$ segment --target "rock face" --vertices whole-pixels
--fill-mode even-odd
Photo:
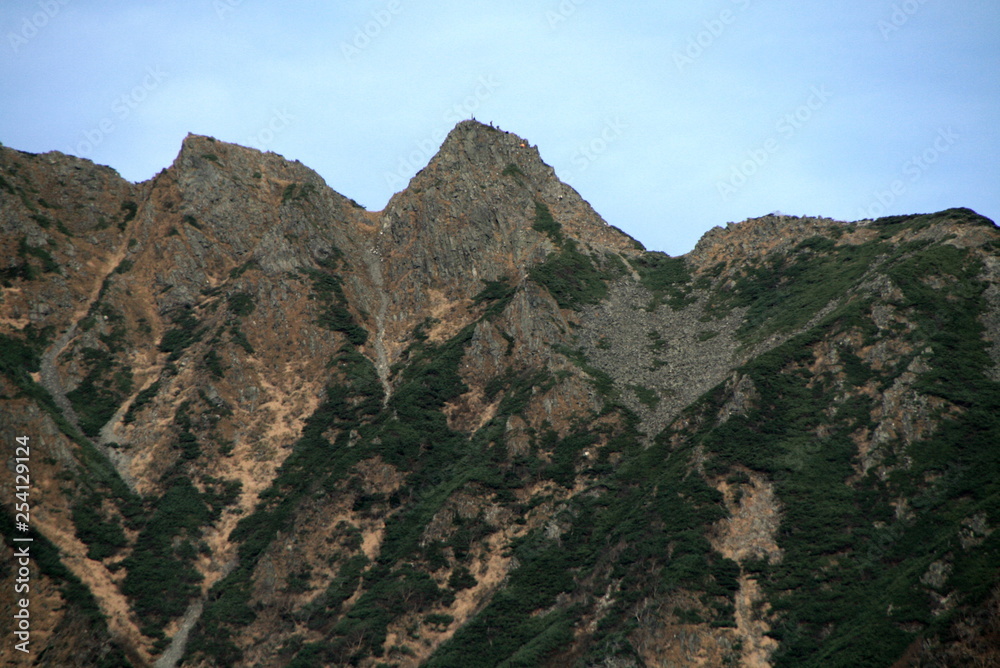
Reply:
[[[93,666],[656,666],[990,665],[996,662],[1000,561],[1000,329],[997,227],[968,209],[850,223],[772,215],[713,230],[684,258],[651,252],[606,222],[518,136],[468,120],[455,127],[431,162],[380,212],[367,212],[299,163],[201,136],[187,136],[174,164],[144,184],[129,184],[107,168],[56,153],[32,155],[0,147],[0,431],[9,459],[0,486],[4,538],[31,535],[30,656],[6,643],[0,654],[10,665]],[[9,548],[0,555],[0,625],[11,638],[19,564]],[[20,500],[16,449],[18,436],[30,443],[30,493]],[[27,498],[31,534],[16,525]]]

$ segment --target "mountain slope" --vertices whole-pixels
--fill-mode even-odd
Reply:
[[[0,148],[0,210],[3,439],[30,435],[35,561],[32,649],[45,665],[362,665],[367,666],[956,665],[997,660],[1000,386],[998,234],[995,224],[965,209],[852,223],[771,215],[711,231],[683,258],[651,252],[605,222],[539,158],[536,148],[514,135],[469,120],[456,126],[428,166],[380,212],[366,212],[299,163],[199,136],[188,136],[175,163],[148,182],[130,185],[106,168],[55,153],[36,156]],[[6,552],[0,609],[11,620],[14,563]],[[4,536],[15,536],[13,505],[5,502]],[[14,476],[0,479],[5,500],[14,498]]]

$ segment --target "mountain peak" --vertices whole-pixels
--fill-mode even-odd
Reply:
[[[456,124],[446,137],[445,142],[470,137],[479,142],[501,141],[510,139],[524,144],[528,141],[491,123],[486,124],[474,119],[466,119]]]
[[[466,120],[459,123],[449,132],[437,153],[428,166],[440,163],[453,168],[460,165],[471,166],[493,172],[500,172],[510,165],[515,165],[523,171],[526,167],[543,166],[547,175],[554,175],[552,168],[544,164],[536,147],[529,144],[526,139],[505,130],[473,120]]]
[[[545,209],[566,235],[585,244],[623,250],[636,249],[635,241],[606,222],[574,189],[560,180],[552,167],[543,161],[536,146],[516,134],[473,120],[466,120],[459,123],[451,130],[428,165],[414,176],[405,190],[396,194],[387,205],[382,216],[382,240],[387,252],[395,248],[424,248],[436,259],[452,255],[447,249],[465,248],[463,264],[486,260],[485,248],[502,249],[503,262],[496,256],[485,266],[475,268],[472,275],[494,279],[499,267],[508,266],[502,273],[517,274],[544,255],[548,237],[535,227],[537,212]]]

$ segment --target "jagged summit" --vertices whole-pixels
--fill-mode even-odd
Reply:
[[[442,144],[437,157],[442,155],[454,158],[463,158],[476,165],[498,167],[502,170],[507,164],[536,161],[541,162],[537,147],[532,145],[525,139],[505,130],[473,120],[467,120],[459,123],[449,132]]]
[[[436,225],[447,222],[478,225],[483,234],[517,237],[530,230],[536,213],[536,205],[545,205],[559,220],[567,234],[585,242],[609,245],[624,251],[638,247],[636,242],[616,228],[611,227],[573,188],[559,179],[553,168],[542,160],[537,147],[518,135],[470,119],[459,123],[452,129],[426,167],[418,172],[405,190],[393,196],[386,208],[383,223],[387,232],[404,216],[403,212],[426,206],[434,213],[421,219]]]
[[[425,189],[429,185],[448,185],[452,190],[500,183],[503,176],[516,177],[516,181],[536,191],[543,181],[554,176],[552,168],[543,162],[536,147],[532,146],[524,139],[512,133],[472,120],[467,120],[459,123],[448,133],[438,150],[425,167],[417,172],[409,188]]]

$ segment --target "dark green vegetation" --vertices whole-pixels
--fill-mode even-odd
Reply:
[[[159,379],[138,393],[126,412],[123,421],[128,424],[134,421],[139,411],[153,399],[159,391],[161,385]]]
[[[0,372],[17,387],[23,391],[28,391],[32,382],[30,374],[40,370],[41,354],[48,342],[46,336],[37,336],[37,332],[32,329],[24,339],[7,335],[0,335]]]
[[[537,231],[548,235],[554,242],[559,243],[563,241],[562,229],[560,224],[554,219],[548,207],[544,203],[535,202],[535,218],[533,224],[533,229]]]
[[[566,239],[561,246],[559,251],[551,253],[544,263],[537,265],[531,269],[529,275],[532,280],[548,289],[561,308],[576,309],[589,304],[596,304],[607,295],[606,274],[602,272],[591,256],[579,251],[576,242],[571,239]]]
[[[122,203],[121,208],[123,215],[122,219],[118,225],[119,229],[124,230],[129,222],[135,219],[138,211],[138,206],[135,201],[127,200]]]
[[[246,316],[251,314],[255,309],[255,304],[253,298],[250,294],[243,292],[237,292],[230,295],[227,299],[227,303],[229,310],[238,316]]]
[[[106,520],[104,516],[100,511],[101,505],[101,498],[96,494],[86,497],[81,497],[73,508],[72,520],[75,527],[77,536],[88,545],[88,558],[99,560],[114,556],[119,550],[127,545],[127,540],[120,524],[114,521]]]
[[[155,509],[138,536],[132,552],[122,565],[128,570],[121,590],[130,600],[135,611],[145,623],[143,632],[152,637],[163,638],[162,627],[171,619],[183,613],[190,599],[197,594],[202,577],[192,566],[197,554],[194,545],[199,537],[199,529],[212,519],[211,512],[203,497],[184,474],[177,470],[165,480],[166,492],[156,501]]]
[[[86,374],[78,386],[66,395],[76,413],[81,430],[90,438],[97,436],[104,424],[112,417],[126,397],[131,394],[133,382],[131,369],[120,358],[123,351],[126,332],[124,317],[109,305],[95,308],[93,315],[81,322],[82,328],[90,329],[99,318],[103,328],[111,331],[97,335],[99,345],[82,349],[82,367],[86,370]]]
[[[508,280],[505,277],[495,281],[484,280],[485,287],[473,299],[476,304],[488,303],[485,313],[487,317],[493,317],[503,312],[513,298],[516,292],[516,288],[510,285]]]
[[[1000,385],[983,375],[990,363],[978,318],[983,308],[980,262],[965,250],[929,242],[841,248],[815,238],[799,248],[818,257],[774,264],[753,274],[773,291],[750,290],[758,284],[749,276],[737,296],[751,306],[747,319],[764,323],[773,311],[760,304],[764,293],[773,308],[783,306],[771,327],[800,325],[827,300],[840,295],[872,265],[876,250],[889,255],[884,272],[902,289],[904,300],[893,305],[921,326],[901,336],[914,352],[900,366],[877,370],[849,351],[841,353],[850,388],[870,383],[878,393],[890,388],[917,353],[930,369],[920,374],[913,389],[959,408],[959,416],[934,411],[938,426],[929,437],[908,446],[898,437],[882,446],[879,455],[891,474],[883,478],[875,469],[858,476],[856,435],[875,428],[876,405],[869,394],[842,387],[831,375],[814,376],[807,368],[819,343],[860,332],[867,347],[889,336],[899,341],[900,332],[880,330],[870,320],[871,301],[861,293],[844,301],[813,328],[748,364],[743,370],[762,393],[757,408],[718,426],[708,419],[690,438],[711,453],[710,472],[721,475],[739,465],[765,473],[774,481],[785,510],[780,546],[786,553],[780,566],[755,565],[780,616],[772,634],[782,642],[775,659],[778,666],[831,666],[890,665],[920,632],[930,636],[944,631],[953,617],[934,611],[932,593],[938,590],[920,581],[935,560],[955,563],[955,573],[942,588],[971,606],[981,602],[998,576],[1000,540],[991,535],[976,549],[964,549],[958,539],[964,521],[983,513],[992,524],[1000,519],[1000,455],[994,446],[1000,431]],[[717,389],[698,408],[706,417],[715,414],[726,397]],[[898,498],[906,498],[920,511],[910,518],[900,517],[893,508]],[[788,275],[802,279],[794,290]],[[813,436],[821,428],[826,437]]]
[[[667,303],[671,308],[678,309],[688,305],[693,301],[691,294],[691,275],[683,258],[674,258],[662,253],[650,252],[639,256],[631,262],[639,275],[642,283],[654,296],[647,310],[654,310],[662,303]]]
[[[308,183],[301,184],[297,183],[290,183],[284,190],[282,194],[282,204],[290,202],[298,202],[307,201],[309,197],[315,193],[316,189],[315,185]]]
[[[519,177],[524,178],[524,172],[522,172],[520,167],[511,162],[505,167],[504,167],[502,172],[499,172],[504,176],[512,176],[515,178]]]
[[[232,279],[238,278],[251,269],[259,269],[258,264],[256,260],[250,259],[229,272],[229,277]]]
[[[14,280],[18,279],[26,281],[36,280],[46,273],[64,274],[62,269],[48,251],[43,246],[34,246],[28,243],[27,237],[23,237],[18,245],[17,255],[18,261],[10,266],[0,270],[0,283],[5,287],[12,287]],[[31,261],[32,257],[37,260],[37,264]]]
[[[200,321],[190,308],[179,308],[171,317],[174,327],[164,333],[159,345],[159,351],[169,353],[167,361],[174,361],[180,358],[184,350],[201,339],[205,332],[205,328],[200,326]]]
[[[348,303],[342,287],[342,278],[336,273],[343,261],[343,254],[338,248],[333,248],[328,255],[317,262],[319,269],[311,268],[302,270],[303,274],[312,280],[314,297],[324,305],[317,321],[318,324],[333,331],[344,333],[352,345],[363,345],[367,339],[368,332],[356,322],[348,307]]]
[[[759,264],[744,268],[737,279],[735,288],[730,292],[717,292],[710,303],[710,308],[748,307],[739,335],[746,340],[758,340],[776,331],[791,331],[803,325],[821,309],[857,286],[859,282],[891,249],[884,243],[874,241],[859,245],[837,245],[829,238],[814,237],[801,242],[792,254],[772,254]]]
[[[563,309],[579,309],[586,305],[599,303],[607,294],[607,281],[614,279],[627,271],[623,261],[616,255],[609,253],[601,257],[580,251],[577,241],[563,236],[561,225],[553,218],[546,204],[535,202],[536,214],[532,229],[547,234],[559,249],[550,253],[544,262],[531,268],[528,275],[533,281],[545,287]]]

